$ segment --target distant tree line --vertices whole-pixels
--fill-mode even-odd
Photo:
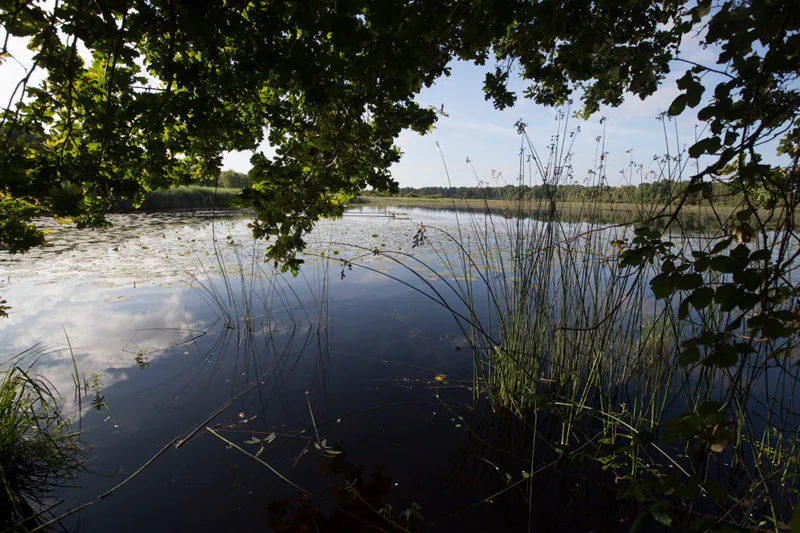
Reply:
[[[500,200],[545,200],[553,198],[559,202],[583,202],[588,201],[613,203],[642,204],[665,203],[679,197],[685,190],[688,183],[661,181],[657,182],[615,186],[550,185],[519,186],[509,185],[497,187],[402,187],[394,194],[365,191],[365,196],[388,196],[412,198],[430,198]],[[737,204],[741,196],[730,184],[717,182],[712,184],[710,196],[716,204]],[[691,193],[686,204],[695,205],[706,202],[709,195],[708,191]]]
[[[234,188],[240,189],[249,185],[250,181],[247,174],[231,170],[226,170],[221,172],[217,178],[211,177],[196,180],[196,184],[209,187]]]

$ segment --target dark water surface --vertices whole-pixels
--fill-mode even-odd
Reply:
[[[251,241],[245,215],[205,213],[113,216],[115,228],[101,232],[79,232],[54,226],[50,248],[20,257],[1,256],[2,294],[12,307],[11,318],[0,322],[3,352],[9,356],[37,344],[37,368],[61,393],[65,410],[79,422],[93,457],[87,471],[71,486],[52,494],[55,517],[84,504],[91,504],[61,521],[67,528],[82,531],[389,531],[405,510],[418,512],[411,528],[432,531],[528,530],[528,517],[534,514],[541,527],[553,520],[586,531],[593,505],[614,514],[600,493],[576,515],[567,506],[581,482],[568,478],[542,478],[541,495],[521,494],[515,486],[530,458],[506,453],[493,435],[507,430],[471,393],[472,355],[450,312],[384,273],[415,283],[420,280],[378,258],[369,264],[377,273],[312,257],[324,253],[335,259],[361,253],[340,243],[424,253],[411,247],[416,221],[453,228],[454,214],[411,209],[410,216],[386,216],[367,206],[338,221],[322,223],[311,238],[309,261],[297,278],[279,274],[261,261],[266,244]],[[76,394],[67,334],[76,358],[82,389]],[[96,499],[128,479],[113,495]]]
[[[456,240],[473,253],[479,242],[502,247],[505,220],[449,211],[358,206],[338,221],[321,221],[310,237],[299,277],[283,274],[262,260],[268,243],[252,241],[246,211],[111,215],[112,230],[81,232],[49,222],[49,247],[21,256],[0,255],[0,295],[12,306],[10,318],[0,321],[0,363],[32,347],[25,359],[60,392],[63,409],[80,429],[91,456],[87,472],[47,497],[64,529],[85,532],[196,531],[628,531],[638,510],[634,498],[618,499],[619,480],[588,453],[582,458],[583,435],[602,435],[602,427],[574,432],[571,454],[563,454],[563,424],[530,407],[520,418],[495,410],[473,390],[473,354],[453,313],[468,316],[450,281],[470,287],[475,302],[487,301],[485,284],[464,282]],[[794,393],[800,370],[741,368],[755,374],[746,410],[757,418],[796,405]],[[671,402],[665,412],[677,415],[688,408],[681,395],[664,389]],[[670,387],[692,389],[701,381],[695,369]],[[655,316],[658,304],[647,293],[640,303],[643,317]],[[727,451],[716,456],[720,480],[732,462]],[[625,237],[631,228],[607,229],[607,243]],[[618,403],[628,403],[630,380],[618,385]],[[598,277],[582,301],[589,304],[606,278]],[[717,400],[727,391],[724,379],[708,391]],[[494,329],[497,317],[480,315],[476,323]],[[717,509],[704,494],[698,514]],[[608,252],[599,248],[583,256],[590,262]],[[560,227],[580,236],[583,222]],[[690,247],[703,236],[684,236],[681,244]],[[470,232],[488,231],[493,239],[476,239]],[[560,283],[555,261],[549,283]]]

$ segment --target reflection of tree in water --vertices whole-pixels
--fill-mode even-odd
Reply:
[[[400,512],[396,512],[387,502],[393,486],[393,479],[377,468],[365,480],[364,467],[348,461],[344,452],[336,455],[326,457],[320,463],[319,468],[324,477],[336,478],[336,482],[329,490],[329,497],[322,503],[306,495],[276,500],[265,504],[264,508],[269,515],[268,524],[275,532],[335,532],[346,531],[351,532],[391,530],[400,531],[414,531],[421,517],[419,505],[415,504]]]

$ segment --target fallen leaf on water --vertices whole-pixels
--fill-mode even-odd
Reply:
[[[106,303],[112,303],[124,300],[128,298],[128,296],[122,296],[110,297],[106,299],[105,300]]]

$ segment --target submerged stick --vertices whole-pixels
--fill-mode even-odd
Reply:
[[[262,380],[274,370],[274,368],[270,368],[260,376],[252,385],[231,398],[213,412],[199,424],[185,437],[176,444],[176,449],[180,448],[185,443],[212,420],[233,404],[233,402],[245,394],[263,383]]]
[[[258,457],[250,453],[231,441],[220,435],[209,427],[205,427],[206,430],[224,442],[229,446],[237,450],[260,463],[261,464],[266,467],[283,481],[307,496],[312,496],[312,494],[308,491],[299,486],[287,478],[273,467]]]

